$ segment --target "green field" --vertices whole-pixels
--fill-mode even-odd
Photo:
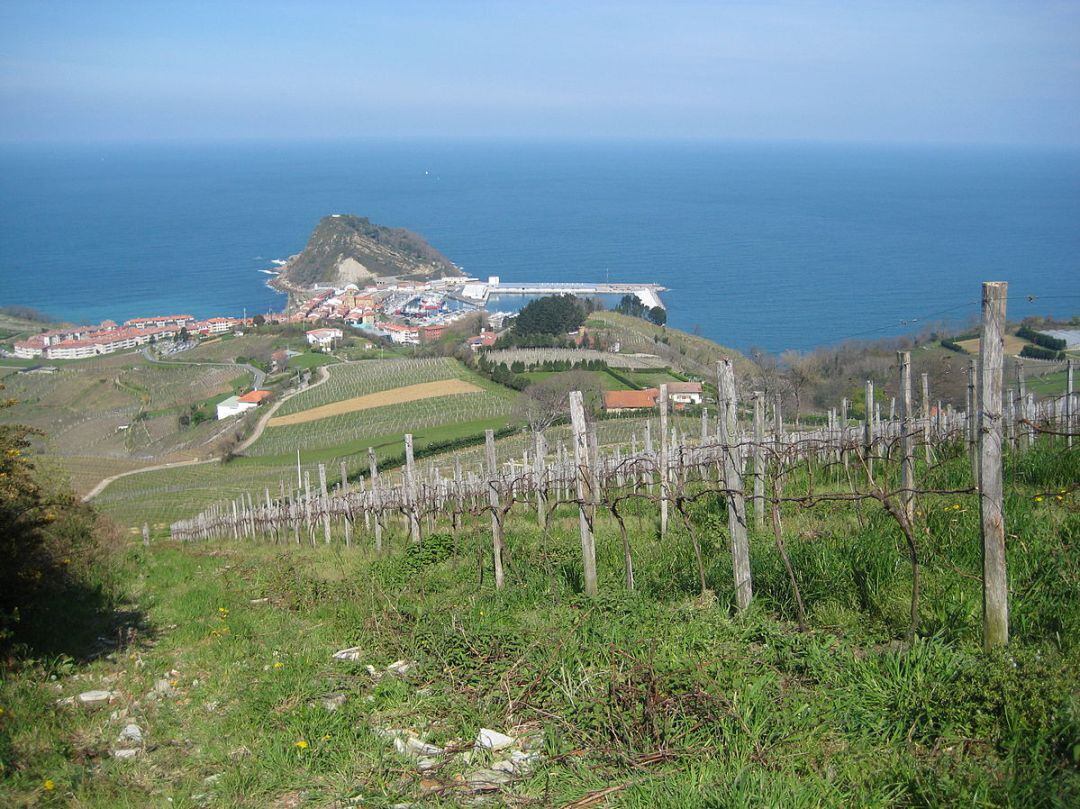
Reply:
[[[362,532],[346,550],[337,525],[330,548],[302,533],[302,545],[226,541],[181,545],[156,536],[148,549],[133,535],[120,564],[127,600],[115,616],[70,614],[58,654],[0,679],[0,734],[6,767],[0,787],[3,805],[293,807],[475,805],[465,779],[507,755],[467,752],[482,727],[533,739],[532,768],[491,787],[482,805],[647,807],[1074,806],[1080,801],[1078,683],[1080,679],[1080,601],[1076,596],[1078,512],[1075,492],[1045,498],[1078,480],[1077,458],[1050,447],[1006,463],[1008,550],[1013,638],[1007,650],[982,652],[979,509],[972,494],[919,497],[918,532],[922,566],[921,614],[915,643],[904,643],[912,581],[896,525],[876,504],[782,508],[788,552],[807,605],[807,629],[797,628],[790,586],[771,531],[749,533],[755,597],[749,611],[736,613],[724,509],[711,497],[690,508],[699,535],[707,593],[701,594],[690,536],[680,524],[659,540],[654,508],[626,505],[637,581],[634,593],[623,586],[620,531],[603,509],[595,522],[600,595],[583,594],[577,510],[562,506],[542,533],[525,506],[507,517],[507,587],[496,592],[490,573],[490,521],[486,514],[468,517],[457,539],[445,520],[411,548],[401,518],[390,518],[381,557]],[[405,729],[448,751],[423,772],[415,758],[395,752],[391,729]],[[87,663],[71,639],[93,620],[104,622],[97,635],[126,637],[125,644]],[[93,688],[113,689],[117,702],[99,712],[58,707],[57,700]],[[960,456],[919,477],[929,484],[950,489],[970,481],[967,460]],[[121,727],[135,721],[147,741],[130,761],[111,757]],[[796,469],[788,479],[790,493],[805,492],[805,474]],[[356,646],[356,662],[333,661],[334,651]],[[395,660],[410,663],[403,677],[386,673]],[[164,502],[178,493],[164,484],[157,495]]]

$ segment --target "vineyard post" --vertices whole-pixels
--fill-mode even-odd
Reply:
[[[864,391],[865,403],[864,430],[864,439],[865,463],[867,472],[871,485],[873,484],[873,445],[874,441],[873,426],[874,384],[872,380],[866,379]]]
[[[343,509],[342,514],[342,518],[344,537],[346,547],[351,547],[351,522],[348,509]],[[348,495],[348,479],[346,462],[342,460],[339,467],[341,476],[341,487],[342,497],[347,499]]]
[[[924,447],[925,462],[929,465],[932,459],[930,441],[930,407],[928,377],[928,373],[921,373],[921,388],[920,417],[923,425],[922,440]]]
[[[579,508],[579,526],[583,563],[584,587],[586,595],[595,596],[598,592],[594,541],[589,507],[593,499],[590,489],[593,475],[589,471],[590,459],[589,446],[582,395],[581,391],[572,391],[569,396],[575,470],[576,492]]]
[[[730,536],[736,603],[739,610],[744,610],[749,606],[752,596],[752,587],[743,489],[742,468],[736,411],[736,391],[733,367],[730,359],[726,358],[717,363],[720,439],[724,460],[724,486],[727,491],[728,511],[728,524]]]
[[[1017,411],[1016,415],[1018,420],[1033,420],[1033,414],[1028,407],[1028,402],[1024,364],[1022,359],[1017,358],[1015,362],[1017,382]],[[1031,450],[1033,443],[1034,434],[1032,425],[1026,423],[1021,427],[1024,437],[1024,444],[1026,449]]]
[[[651,418],[646,420],[644,431],[644,447],[650,463],[650,468],[648,480],[648,490],[651,495],[655,491],[655,474],[652,470],[653,456],[653,448],[651,424]]]
[[[979,490],[983,561],[983,614],[984,646],[988,649],[1007,644],[1009,638],[1008,615],[1008,590],[1006,565],[1002,481],[1002,382],[1004,358],[1004,335],[1007,289],[1007,282],[984,282],[982,292],[982,317],[979,360],[980,406],[979,452],[980,456]]]
[[[148,547],[150,543],[150,535],[148,523],[144,522],[142,526],[142,541],[144,547]]]
[[[669,509],[669,464],[670,440],[668,424],[668,384],[661,384],[659,388],[659,406],[660,456],[659,460],[660,476],[660,511],[661,519],[660,534],[662,538],[666,536],[668,527]]]
[[[498,471],[493,430],[488,428],[485,432],[485,456],[487,476],[487,486],[489,503],[492,513],[492,540],[495,584],[498,591],[504,588],[504,576],[502,556],[503,541],[498,483]]]
[[[902,459],[901,464],[901,501],[908,523],[914,522],[914,471],[912,401],[911,378],[911,357],[909,351],[900,351],[898,355],[900,370],[900,406]]]
[[[238,507],[235,498],[232,502],[232,530],[234,539],[239,539],[239,528]]]
[[[1069,359],[1066,366],[1066,389],[1065,412],[1065,418],[1067,437],[1067,447],[1071,449],[1073,440],[1072,434],[1074,417],[1073,412],[1074,407],[1073,402],[1073,360]]]
[[[979,406],[977,388],[977,362],[976,358],[970,358],[968,368],[967,393],[967,430],[969,455],[973,478],[977,483],[978,475],[978,412]]]
[[[406,460],[405,481],[406,500],[410,539],[412,544],[419,544],[421,540],[420,522],[418,507],[418,492],[413,447],[413,434],[404,434],[404,443]]]
[[[305,523],[312,546],[315,547],[315,542],[312,518],[311,497],[311,483],[309,470],[304,470],[304,511]]]
[[[758,532],[764,530],[764,481],[765,469],[764,446],[764,394],[760,391],[755,391],[752,395],[754,408],[753,413],[753,434],[754,438],[753,455],[753,472],[754,476],[753,495],[755,527]]]
[[[849,401],[845,396],[841,402],[841,413],[840,417],[841,425],[841,456],[845,471],[848,469],[849,461],[846,447],[848,434],[848,415]]]
[[[380,508],[379,498],[380,494],[378,485],[379,477],[376,454],[372,447],[368,447],[369,473],[370,485],[372,496],[372,501],[375,506],[374,532],[375,542],[375,549],[377,553],[381,553],[382,549],[382,509]]]
[[[327,486],[326,469],[325,464],[320,463],[318,466],[320,493],[320,499],[319,506],[322,513],[322,520],[324,532],[324,540],[325,544],[330,544],[331,535],[328,497]]]
[[[454,511],[452,517],[452,526],[455,539],[455,550],[456,548],[456,541],[460,533],[462,521],[462,515],[464,510],[462,469],[461,464],[460,457],[455,456],[455,476],[454,480],[455,502]]]

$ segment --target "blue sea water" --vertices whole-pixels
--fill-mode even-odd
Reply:
[[[1072,151],[788,144],[443,142],[439,141],[190,145],[0,146],[0,303],[30,305],[63,319],[85,321],[184,311],[197,315],[253,313],[281,308],[282,298],[264,286],[270,261],[299,251],[321,215],[348,212],[417,231],[471,274],[523,281],[645,281],[666,284],[670,323],[738,348],[801,349],[854,337],[867,339],[915,331],[930,322],[962,323],[977,313],[981,280],[1010,281],[1009,316],[1080,313],[1080,153]]]

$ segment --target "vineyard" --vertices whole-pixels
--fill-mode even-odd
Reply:
[[[748,482],[755,527],[764,531],[767,511],[789,577],[800,627],[807,623],[803,600],[784,545],[780,508],[787,503],[805,508],[847,503],[859,508],[874,502],[895,522],[908,547],[912,593],[907,638],[910,643],[919,628],[920,563],[915,498],[979,494],[984,554],[984,636],[988,648],[1008,641],[1008,625],[1002,496],[1003,442],[1010,441],[1016,452],[1031,450],[1040,434],[1070,450],[1077,411],[1070,364],[1066,391],[1060,396],[1038,400],[1027,390],[1022,363],[1017,366],[1017,392],[1003,391],[1004,286],[984,285],[983,354],[969,369],[967,410],[932,408],[925,374],[920,412],[915,411],[909,352],[897,353],[900,399],[883,420],[880,405],[866,409],[861,429],[851,430],[846,400],[829,413],[827,428],[810,431],[785,431],[779,399],[770,404],[760,392],[753,395],[752,426],[745,438],[740,423],[734,367],[729,360],[717,364],[718,416],[715,433],[702,413],[700,435],[690,439],[670,424],[666,383],[660,386],[658,436],[648,421],[640,438],[633,434],[627,454],[620,445],[602,456],[595,423],[587,426],[581,392],[571,394],[572,453],[561,442],[553,456],[544,433],[534,434],[531,460],[526,447],[518,467],[512,459],[498,464],[493,431],[488,429],[483,468],[463,470],[459,458],[451,480],[433,468],[427,478],[419,474],[413,459],[413,435],[405,434],[406,465],[398,479],[379,478],[375,452],[371,448],[368,482],[351,488],[344,462],[336,494],[330,495],[326,466],[319,464],[317,489],[307,474],[299,487],[272,500],[269,489],[173,524],[172,536],[184,540],[261,535],[280,542],[290,533],[298,544],[304,532],[313,545],[319,524],[326,544],[332,540],[332,523],[340,522],[345,545],[350,545],[359,514],[381,552],[383,525],[390,514],[403,514],[411,543],[421,543],[423,521],[433,530],[440,518],[449,519],[456,535],[465,516],[490,515],[495,588],[503,588],[504,523],[514,507],[535,507],[537,525],[545,526],[551,505],[575,504],[579,512],[584,589],[587,595],[597,595],[595,527],[598,511],[610,512],[621,533],[625,587],[635,589],[630,537],[620,506],[656,505],[662,541],[677,511],[692,543],[702,597],[710,592],[691,510],[694,503],[710,497],[725,501],[737,608],[748,608],[752,592],[747,517]],[[942,459],[967,457],[971,483],[943,487],[933,479]],[[925,460],[924,485],[915,481],[917,448]],[[866,381],[865,402],[875,402],[873,382]],[[797,479],[806,491],[783,493]],[[1073,491],[1068,488],[1052,494],[1060,502]]]
[[[452,379],[476,380],[476,376],[455,360],[444,358],[430,359],[416,359],[368,360],[339,364],[329,368],[329,379],[321,384],[294,396],[279,409],[277,415],[284,416],[336,402],[414,384]]]

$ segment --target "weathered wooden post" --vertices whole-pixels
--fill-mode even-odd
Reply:
[[[1018,429],[1023,435],[1025,449],[1029,450],[1033,447],[1034,435],[1034,427],[1030,422],[1033,418],[1033,414],[1028,405],[1028,399],[1024,364],[1022,359],[1016,358],[1015,363],[1017,382],[1016,417],[1020,421],[1028,422],[1021,425]]]
[[[593,500],[593,495],[590,489],[593,478],[590,468],[590,456],[582,395],[580,391],[572,391],[569,395],[570,414],[573,438],[576,490],[579,508],[579,525],[583,562],[584,584],[585,593],[590,596],[595,596],[598,591],[595,555],[595,546],[589,507]]]
[[[984,645],[987,649],[1007,644],[1009,637],[1008,616],[1009,612],[1003,503],[1002,460],[1002,382],[1004,359],[1004,336],[1007,290],[1007,282],[985,282],[982,288],[982,314],[979,379],[980,387],[980,471],[979,478],[983,563],[983,613]]]
[[[1067,447],[1071,449],[1073,441],[1072,435],[1074,418],[1073,389],[1073,384],[1074,380],[1073,371],[1074,366],[1073,360],[1069,359],[1066,365],[1066,389],[1065,412],[1065,418],[1067,437]]]
[[[374,527],[375,549],[377,553],[381,553],[383,545],[382,528],[382,510],[379,503],[379,489],[378,485],[379,477],[376,453],[372,447],[368,447],[369,477],[372,499],[375,509]]]
[[[503,554],[503,536],[501,506],[499,487],[498,471],[493,430],[488,428],[485,432],[485,457],[487,476],[487,485],[489,505],[492,512],[492,530],[494,573],[496,589],[500,590],[504,587]]]
[[[864,393],[865,399],[864,440],[865,462],[867,472],[871,485],[873,484],[873,462],[874,440],[874,381],[867,379],[865,383]]]
[[[901,502],[907,519],[910,525],[914,518],[914,470],[912,400],[911,381],[911,360],[909,351],[899,351],[898,356],[900,371],[900,392],[901,446],[902,455],[901,466]]]
[[[325,464],[320,463],[318,466],[320,493],[319,507],[322,517],[322,521],[324,532],[324,540],[325,544],[330,544],[331,537],[331,533],[328,498],[326,471]]]
[[[344,538],[346,547],[351,547],[351,523],[350,516],[351,510],[347,507],[342,508],[342,518]],[[341,478],[341,492],[344,503],[348,503],[348,478],[346,461],[341,460],[339,467]]]
[[[753,498],[755,522],[755,530],[760,531],[764,530],[764,512],[765,508],[764,493],[765,460],[764,453],[764,394],[756,390],[753,394],[754,409],[753,414],[753,472],[754,476],[753,491]]]
[[[661,384],[659,388],[659,395],[660,439],[661,443],[659,464],[660,470],[660,505],[661,523],[660,532],[661,538],[665,537],[668,530],[670,486],[670,449],[671,445],[668,424],[668,384]]]
[[[410,541],[415,544],[421,543],[421,531],[419,513],[417,483],[413,447],[413,434],[404,434],[404,441],[406,464],[406,475],[405,484]]]
[[[921,403],[922,439],[924,447],[925,462],[929,465],[932,460],[930,441],[930,407],[928,377],[928,373],[921,373]]]
[[[736,413],[736,391],[733,367],[730,359],[726,358],[717,363],[720,441],[724,459],[724,485],[727,490],[728,512],[728,524],[730,536],[736,604],[739,610],[747,609],[752,599],[752,588],[743,486],[741,452]]]
[[[970,358],[968,368],[967,393],[967,427],[969,456],[973,479],[977,482],[979,465],[978,444],[978,414],[979,406],[977,386],[977,362],[976,358]]]
[[[144,522],[142,528],[142,541],[144,547],[148,547],[150,543],[150,535],[148,523]]]

